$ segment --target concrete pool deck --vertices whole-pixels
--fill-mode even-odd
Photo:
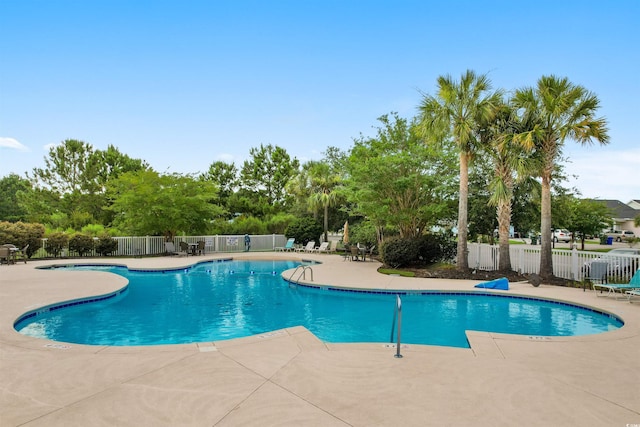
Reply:
[[[349,262],[336,255],[285,253],[233,253],[202,257],[39,261],[0,267],[0,426],[235,426],[239,425],[344,426],[427,426],[458,425],[481,426],[615,426],[640,425],[640,298],[631,303],[575,289],[541,285],[537,288],[525,283],[512,284],[509,293],[565,300],[615,313],[626,322],[622,329],[598,335],[562,338],[537,337],[467,332],[472,349],[411,345],[401,346],[402,359],[394,358],[395,348],[387,344],[325,344],[301,326],[241,339],[175,346],[117,347],[68,344],[22,336],[13,329],[13,322],[23,313],[54,302],[113,292],[126,284],[125,279],[106,273],[34,269],[38,266],[63,263],[112,262],[132,267],[167,268],[187,265],[210,258],[273,258],[316,259],[324,263],[313,266],[314,284],[385,289],[473,290],[474,281],[405,278],[377,274],[378,262]]]

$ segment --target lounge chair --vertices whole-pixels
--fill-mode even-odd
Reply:
[[[285,252],[292,251],[294,250],[295,238],[289,238],[287,241],[287,242],[284,247],[275,247],[275,251],[283,251]]]
[[[635,291],[640,290],[640,268],[635,273],[628,284],[621,284],[601,283],[599,284],[593,283],[592,286],[594,290],[600,289],[601,293],[605,290],[607,290],[606,296],[614,295],[618,291],[623,293],[627,291]]]
[[[640,296],[640,289],[633,289],[635,290],[630,290],[626,291],[626,294],[628,295],[628,299],[630,303],[633,296]]]
[[[315,241],[309,241],[305,247],[296,249],[296,252],[311,252],[314,250],[315,246]]]
[[[328,253],[329,251],[329,247],[330,243],[328,242],[322,242],[320,246],[319,247],[312,250],[312,252],[324,253]]]

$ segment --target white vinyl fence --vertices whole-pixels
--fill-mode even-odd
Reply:
[[[579,251],[575,248],[571,250],[564,250],[552,249],[553,272],[555,276],[570,280],[581,281],[588,276],[589,265],[594,260],[600,258],[608,263],[608,276],[614,278],[620,283],[628,282],[640,265],[640,255],[610,255],[598,252]],[[511,270],[524,274],[539,273],[541,248],[524,247],[517,245],[510,245]],[[499,247],[496,245],[469,243],[469,267],[473,269],[490,271],[498,269],[499,255]]]
[[[161,236],[142,236],[138,237],[113,237],[118,243],[118,248],[110,256],[148,256],[165,254],[165,238]],[[228,252],[241,252],[245,250],[244,243],[244,235],[215,235],[211,236],[177,236],[172,240],[177,251],[181,241],[194,244],[200,241],[205,241],[205,253]],[[279,233],[270,235],[250,235],[251,243],[251,251],[268,251],[273,250],[277,247],[282,247],[286,244],[287,238]],[[48,240],[44,237],[42,248],[31,258],[40,258],[49,256],[46,250]],[[70,256],[74,257],[79,255],[71,251],[67,248],[63,250],[62,257]],[[84,256],[99,256],[95,250]]]

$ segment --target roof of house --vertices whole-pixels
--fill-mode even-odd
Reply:
[[[635,209],[626,204],[623,203],[618,200],[595,200],[605,204],[608,209],[613,213],[613,217],[617,219],[633,219],[640,214],[640,209]]]

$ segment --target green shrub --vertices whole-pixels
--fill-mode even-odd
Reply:
[[[457,248],[454,240],[442,234],[428,234],[412,239],[391,238],[385,241],[381,250],[382,259],[385,264],[393,268],[405,267],[415,265],[426,265],[438,262],[446,262],[455,258]]]
[[[302,217],[304,218],[299,218],[290,224],[285,231],[285,235],[290,238],[295,238],[296,243],[305,245],[310,241],[318,241],[323,231],[323,226],[317,221],[311,217]]]
[[[457,251],[457,246],[454,240],[442,234],[427,234],[419,238],[419,253],[418,257],[420,262],[424,264],[430,264],[438,262],[447,262],[452,260],[455,258]]]
[[[47,236],[46,252],[54,257],[58,256],[62,253],[63,249],[67,247],[69,239],[66,233],[60,232],[53,232]]]
[[[91,253],[94,247],[94,241],[93,237],[87,234],[79,233],[75,233],[69,240],[69,250],[77,253],[81,257],[88,253]]]
[[[118,241],[110,236],[109,234],[103,232],[99,237],[96,243],[96,252],[103,256],[107,256],[117,251],[118,247]]]
[[[408,239],[394,238],[385,241],[380,252],[383,262],[388,266],[395,268],[404,267],[416,264],[419,260],[420,246],[418,239]]]
[[[24,248],[28,243],[27,256],[29,258],[42,247],[42,239],[45,234],[45,228],[42,224],[17,222],[16,223],[4,222],[0,222],[0,244],[10,243],[20,248]]]

